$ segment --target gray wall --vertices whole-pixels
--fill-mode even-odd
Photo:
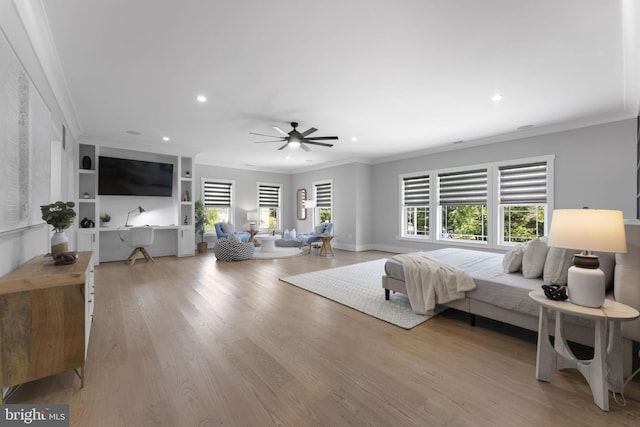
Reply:
[[[554,198],[555,208],[577,208],[584,207],[622,210],[626,218],[635,218],[636,168],[636,119],[622,121],[512,141],[462,149],[374,165],[372,177],[375,194],[373,198],[373,242],[376,247],[392,251],[427,250],[438,248],[443,244],[424,244],[397,240],[399,219],[399,194],[398,175],[404,173],[470,165],[537,156],[555,154],[555,189]]]
[[[352,250],[365,250],[370,248],[371,238],[371,175],[372,166],[359,163],[358,162],[295,174],[293,178],[294,188],[306,188],[310,198],[313,197],[313,183],[318,181],[333,180],[333,217],[334,227],[333,234],[337,235],[332,244],[336,248]],[[313,224],[310,211],[305,221],[295,220],[296,231],[311,232]]]
[[[257,210],[257,182],[264,182],[282,184],[283,208],[282,213],[282,222],[283,228],[291,228],[295,217],[295,190],[292,186],[292,175],[286,174],[227,168],[216,166],[197,164],[196,157],[194,191],[198,199],[202,198],[201,179],[206,178],[234,180],[236,185],[235,192],[235,217],[231,220],[238,230],[248,229],[247,212]]]

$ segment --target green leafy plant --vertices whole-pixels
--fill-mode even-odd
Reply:
[[[206,226],[209,222],[205,209],[203,200],[200,199],[195,202],[195,229],[197,233],[201,235],[201,241],[204,242],[204,235]]]
[[[111,216],[107,213],[104,214],[100,216],[100,220],[105,223],[111,221]]]
[[[77,213],[73,210],[75,203],[70,201],[68,202],[57,201],[48,205],[44,205],[40,206],[43,220],[54,228],[55,231],[60,232],[70,227]]]

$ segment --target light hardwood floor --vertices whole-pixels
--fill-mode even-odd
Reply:
[[[333,258],[310,256],[277,260],[255,260],[232,263],[217,262],[212,253],[186,258],[157,258],[155,264],[104,263],[96,268],[96,308],[87,361],[85,389],[80,390],[78,379],[71,371],[24,385],[8,403],[70,403],[71,426],[337,426],[358,425],[381,426],[636,426],[640,425],[640,383],[633,382],[626,388],[626,408],[611,400],[611,412],[604,413],[593,403],[588,385],[576,370],[558,372],[548,384],[535,379],[535,334],[511,328],[493,328],[490,321],[471,328],[463,315],[451,310],[407,331],[278,280],[286,276],[390,256],[376,251],[356,253],[336,250]]]

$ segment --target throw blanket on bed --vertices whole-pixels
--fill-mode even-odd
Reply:
[[[475,283],[468,273],[429,257],[427,252],[406,253],[391,257],[402,264],[408,296],[413,312],[420,314],[432,315],[436,304],[442,304],[465,297],[464,292],[476,289]]]

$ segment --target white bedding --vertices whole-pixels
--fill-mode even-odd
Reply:
[[[436,304],[443,304],[465,297],[465,292],[475,289],[476,285],[471,276],[464,271],[438,261],[430,256],[428,252],[418,252],[414,253],[397,255],[392,258],[402,264],[408,297],[413,311],[419,314],[433,314]]]
[[[501,262],[503,255],[496,253],[454,248],[446,248],[429,252],[431,257],[464,271],[471,275],[477,287],[466,293],[468,297],[504,308],[537,316],[539,311],[539,306],[527,294],[532,290],[541,289],[542,279],[527,279],[518,273],[509,274],[503,271]],[[401,265],[393,265],[394,261],[393,257],[384,268],[389,276],[404,282],[404,274],[399,274],[402,270]]]

